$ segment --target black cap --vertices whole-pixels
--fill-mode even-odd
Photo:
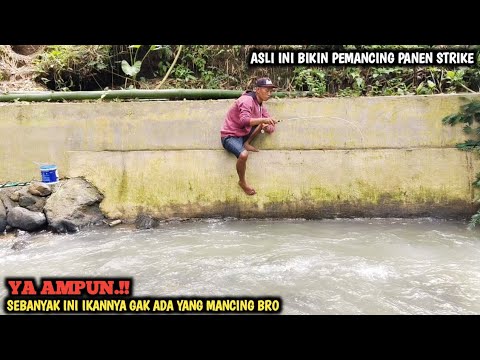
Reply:
[[[256,83],[256,87],[263,87],[276,88],[279,86],[274,85],[271,80],[271,79],[267,77],[265,77],[257,79]]]

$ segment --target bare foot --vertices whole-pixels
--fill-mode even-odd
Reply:
[[[239,185],[244,191],[247,195],[255,195],[256,193],[256,192],[253,188],[249,187],[246,183],[243,183],[239,181],[238,183]]]
[[[255,152],[259,152],[259,150],[251,145],[246,143],[245,142],[244,147],[245,149],[249,151]]]

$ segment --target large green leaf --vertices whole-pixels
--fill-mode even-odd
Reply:
[[[129,64],[126,60],[122,60],[121,65],[121,67],[124,73],[129,76],[134,77],[140,72],[142,62],[140,61],[136,61],[131,67]]]

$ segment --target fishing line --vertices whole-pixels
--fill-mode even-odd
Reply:
[[[277,120],[277,123],[285,121],[294,120],[306,119],[317,118],[328,118],[341,120],[351,125],[357,130],[361,137],[363,147],[365,147],[365,143],[363,134],[359,127],[354,123],[353,122],[343,118],[332,116],[307,116],[303,117],[297,117],[289,118],[281,120]],[[264,132],[263,128],[262,130],[262,134]]]

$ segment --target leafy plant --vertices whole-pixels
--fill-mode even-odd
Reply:
[[[36,78],[42,80],[45,84],[52,80],[55,90],[69,90],[73,88],[82,88],[82,84],[89,78],[94,78],[100,72],[107,68],[108,64],[109,54],[111,47],[110,45],[55,45],[46,47],[45,51],[34,62],[36,73]]]
[[[89,90],[108,87],[126,87],[129,81],[137,87],[148,87],[153,84],[148,80],[158,80],[162,78],[161,84],[170,87],[229,89],[241,90],[251,86],[253,79],[260,76],[269,76],[285,91],[303,90],[312,92],[316,96],[339,96],[428,95],[442,93],[471,92],[480,91],[480,51],[477,56],[477,64],[466,67],[420,66],[362,66],[297,67],[293,66],[259,66],[249,67],[247,62],[249,51],[255,49],[291,51],[304,50],[332,51],[431,50],[446,50],[447,46],[437,45],[265,45],[261,46],[245,45],[101,45],[91,46],[78,45],[74,46],[48,46],[39,63],[39,81],[45,80],[52,89],[72,89]],[[470,50],[480,50],[479,45],[461,46]],[[460,49],[460,46],[451,45],[447,48]],[[146,81],[139,81],[142,76]]]
[[[138,73],[140,72],[143,62],[150,52],[155,51],[161,50],[164,46],[160,45],[150,45],[146,52],[143,56],[141,60],[137,60],[138,54],[139,56],[139,51],[142,45],[129,45],[130,57],[130,63],[125,60],[125,59],[121,61],[121,68],[123,72],[133,80],[135,80]],[[125,82],[125,87],[126,87],[128,79],[126,77]]]
[[[480,101],[473,101],[470,103],[462,106],[460,112],[456,114],[450,115],[442,119],[443,124],[453,126],[457,124],[465,124],[463,129],[464,133],[476,135],[478,140],[468,140],[463,143],[455,145],[457,148],[463,151],[472,151],[480,154]],[[469,224],[469,228],[473,228],[480,223],[480,208],[472,217]],[[476,179],[472,184],[475,188],[480,189],[480,173],[477,172]],[[479,198],[474,199],[479,203]]]
[[[322,69],[298,67],[294,71],[294,83],[297,89],[305,91],[309,91],[313,93],[317,96],[323,95],[326,91],[326,86],[325,73]]]

